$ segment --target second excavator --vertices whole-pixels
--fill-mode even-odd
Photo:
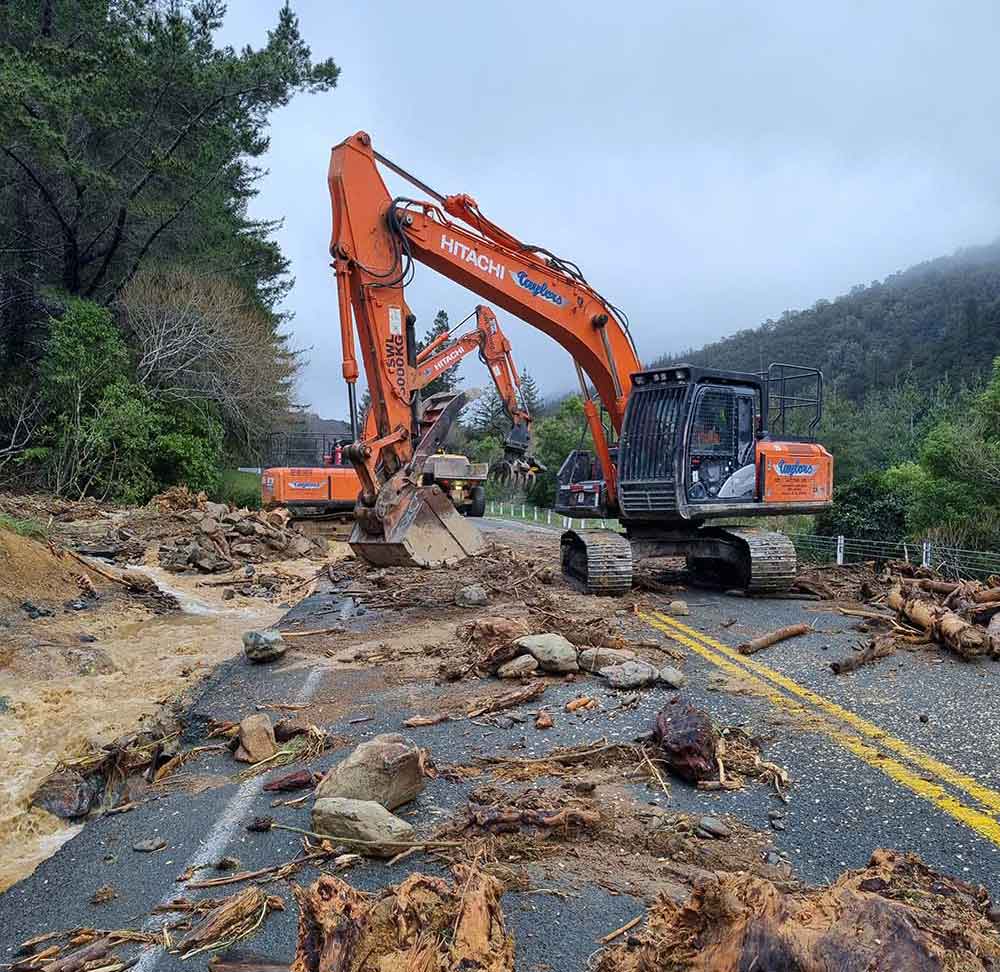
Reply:
[[[337,280],[345,378],[351,387],[359,375],[354,350],[356,323],[378,432],[348,449],[363,481],[352,547],[373,563],[441,563],[482,551],[482,539],[419,480],[419,469],[465,401],[457,397],[425,433],[415,418],[416,344],[403,289],[419,261],[552,337],[570,354],[576,370],[594,454],[578,450],[560,471],[559,506],[583,517],[616,517],[624,530],[567,531],[562,538],[562,567],[594,593],[621,594],[630,589],[634,564],[645,558],[685,556],[691,569],[733,587],[761,593],[787,587],[796,572],[795,548],[784,534],[745,526],[712,526],[712,521],[821,511],[832,503],[833,459],[814,438],[822,411],[822,376],[817,369],[778,364],[759,374],[680,366],[643,369],[624,314],[590,285],[577,265],[538,245],[526,244],[487,218],[471,196],[440,194],[373,149],[369,135],[360,131],[332,149],[328,180],[334,214],[330,251]],[[391,197],[379,171],[380,163],[431,198]]]

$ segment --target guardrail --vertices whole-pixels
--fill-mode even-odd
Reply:
[[[801,559],[813,562],[827,562],[845,565],[874,561],[898,560],[932,568],[944,576],[959,578],[985,578],[991,575],[1000,575],[1000,552],[976,550],[945,545],[929,540],[872,541],[841,536],[821,536],[797,532],[787,534],[795,546]],[[534,523],[539,526],[557,529],[601,528],[619,530],[618,520],[567,517],[546,508],[536,507],[530,504],[493,501],[487,505],[487,516]]]

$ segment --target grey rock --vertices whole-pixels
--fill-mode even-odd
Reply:
[[[204,505],[204,513],[208,516],[218,521],[230,516],[229,508],[226,504],[208,501]]]
[[[412,841],[414,834],[413,827],[390,812],[378,802],[331,797],[317,799],[312,811],[312,831],[334,838],[370,841],[375,842],[365,848],[366,853],[381,857],[391,857],[403,849],[393,842]]]
[[[148,853],[158,851],[163,849],[167,846],[166,841],[162,838],[150,838],[135,842],[132,846],[134,851]]]
[[[720,839],[728,839],[731,835],[731,831],[720,818],[712,816],[704,816],[699,818],[697,826],[699,830],[703,831],[713,838]]]
[[[543,670],[550,672],[574,672],[579,670],[576,649],[564,636],[553,633],[530,635],[517,639],[515,644],[528,652],[536,659]]]
[[[786,824],[780,818],[776,818],[769,821],[772,828],[776,831],[786,831]]]
[[[46,607],[36,605],[29,601],[24,601],[21,605],[22,610],[24,610],[28,617],[33,620],[44,617],[50,617],[54,616],[54,612],[50,609]]]
[[[515,678],[527,676],[538,670],[539,664],[536,658],[530,654],[525,654],[516,657],[512,660],[500,666],[496,674],[501,678]]]
[[[287,645],[284,641],[280,632],[275,629],[253,630],[245,632],[242,637],[245,655],[251,661],[257,663],[269,662],[281,658],[287,650]]]
[[[0,695],[0,713],[6,713],[11,709],[12,701],[10,697],[5,695]]]
[[[687,683],[686,675],[678,669],[672,666],[666,666],[659,670],[659,681],[673,689],[680,689]]]
[[[650,685],[656,681],[659,674],[656,668],[644,661],[631,661],[601,669],[599,674],[608,680],[610,687],[617,689],[635,689]]]
[[[686,602],[682,600],[676,600],[670,602],[668,606],[668,613],[675,616],[688,616],[690,613]]]
[[[635,660],[636,656],[634,652],[626,649],[616,649],[593,647],[583,648],[579,655],[578,664],[580,669],[589,672],[596,672],[603,668]]]
[[[480,607],[488,605],[489,601],[489,597],[487,592],[483,586],[478,584],[473,584],[462,588],[455,594],[455,604],[461,607]]]
[[[317,798],[339,798],[360,801],[374,801],[389,811],[411,801],[426,787],[421,765],[420,751],[417,746],[398,733],[386,733],[360,744],[354,751],[327,772],[317,787]]]
[[[63,653],[68,664],[72,666],[77,673],[82,676],[107,675],[120,671],[109,655],[101,649],[93,648],[74,648],[66,648]]]

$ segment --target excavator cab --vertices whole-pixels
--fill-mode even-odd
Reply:
[[[685,365],[634,374],[633,391],[623,423],[619,472],[619,499],[622,519],[638,521],[673,519],[698,521],[749,514],[758,515],[819,512],[832,501],[832,457],[814,440],[822,409],[822,375],[814,369],[776,363],[764,374],[728,372]]]

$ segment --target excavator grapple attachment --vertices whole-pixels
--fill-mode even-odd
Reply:
[[[399,505],[391,518],[368,530],[369,521],[357,519],[349,542],[356,554],[376,566],[403,566],[434,567],[454,563],[483,552],[485,544],[479,531],[465,518],[460,515],[449,498],[438,486],[415,486],[398,498]]]

